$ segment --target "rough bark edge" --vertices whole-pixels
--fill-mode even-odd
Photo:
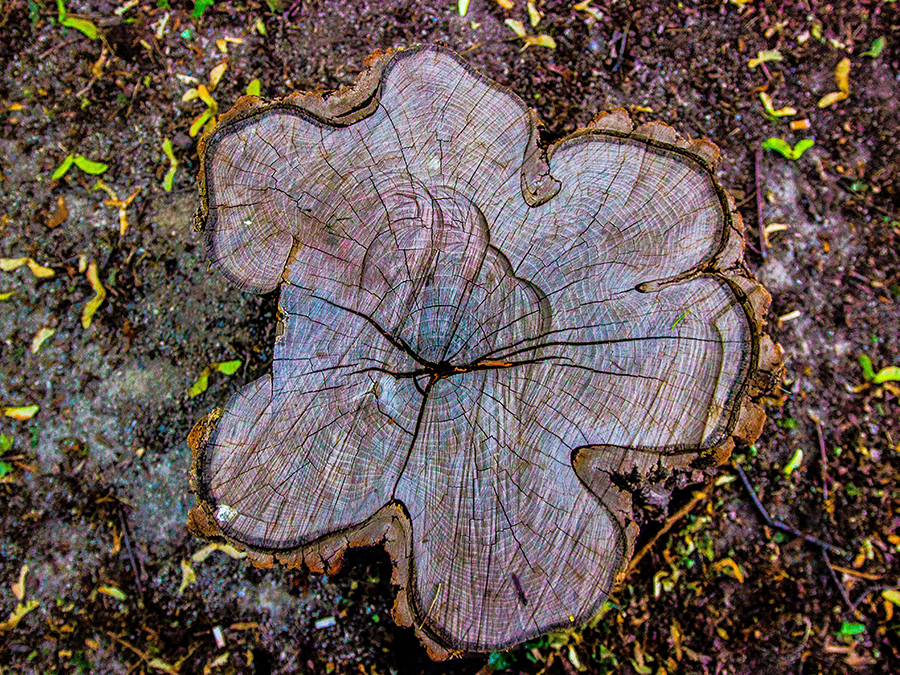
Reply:
[[[734,201],[718,180],[713,169],[720,157],[719,148],[709,141],[683,138],[670,126],[654,121],[635,128],[628,114],[622,107],[597,115],[591,123],[547,149],[538,146],[539,119],[517,94],[479,74],[452,52],[436,47],[417,47],[406,53],[433,50],[449,54],[473,76],[504,92],[525,109],[529,119],[529,140],[522,168],[522,195],[530,207],[543,204],[557,194],[560,183],[551,175],[549,164],[553,148],[583,134],[598,134],[639,139],[651,146],[677,152],[696,161],[706,172],[720,197],[726,219],[720,246],[709,261],[673,279],[664,280],[657,287],[702,275],[715,275],[728,283],[746,311],[753,339],[751,359],[745,384],[736,396],[739,401],[722,442],[708,449],[668,454],[657,448],[651,453],[632,448],[627,470],[636,469],[645,476],[652,470],[694,470],[692,479],[701,480],[704,469],[726,462],[736,442],[752,443],[761,435],[766,413],[756,400],[780,379],[782,351],[765,332],[765,315],[772,298],[744,264],[744,225]],[[427,610],[421,617],[414,607],[415,570],[410,555],[412,524],[401,503],[391,502],[359,525],[326,536],[290,551],[262,551],[223,536],[208,502],[201,499],[189,513],[189,529],[195,536],[228,541],[233,547],[246,552],[253,565],[266,568],[278,562],[288,567],[304,567],[314,573],[335,573],[341,566],[346,548],[382,544],[392,561],[391,583],[398,587],[392,614],[397,625],[412,628],[434,661],[461,654],[442,645],[439,637],[426,628]],[[376,110],[382,75],[399,50],[373,54],[356,84],[327,97],[311,94],[296,94],[269,104],[255,97],[242,97],[230,111],[222,116],[216,128],[201,139],[198,152],[202,162],[199,177],[201,204],[195,217],[195,228],[202,229],[208,214],[204,152],[214,134],[232,124],[277,107],[293,106],[325,124],[341,127],[362,119]],[[623,581],[639,529],[632,518],[632,496],[613,487],[611,500],[602,502],[609,508],[624,533],[625,547],[614,587]],[[201,495],[199,470],[207,441],[223,411],[216,409],[195,426],[188,438],[192,453],[191,485],[194,492]],[[647,453],[655,456],[655,462],[639,461]],[[573,466],[578,474],[578,455],[573,453]],[[579,617],[579,623],[591,617]]]

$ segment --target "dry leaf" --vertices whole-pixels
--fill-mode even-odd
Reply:
[[[40,409],[38,405],[29,405],[31,406],[11,407],[2,407],[2,414],[8,417],[21,421],[26,421],[32,418]]]
[[[209,89],[214,90],[221,80],[228,66],[227,62],[223,61],[213,68],[210,74],[210,84]]]
[[[54,329],[43,327],[36,334],[31,341],[30,348],[31,353],[36,354],[43,343],[55,333]]]
[[[86,329],[90,327],[94,314],[106,298],[106,292],[100,282],[98,277],[97,266],[95,262],[91,262],[88,267],[86,275],[95,294],[95,295],[85,306],[82,312],[81,321],[83,328]]]
[[[839,63],[835,71],[835,80],[839,91],[827,94],[821,98],[817,104],[819,108],[825,108],[848,98],[850,92],[849,87],[849,73],[851,64],[849,58],[844,58]]]
[[[206,546],[192,555],[193,562],[198,563],[202,562],[208,558],[214,551],[220,551],[232,558],[237,559],[242,559],[247,556],[247,552],[239,551],[231,545],[225,544],[213,543]]]
[[[182,580],[178,592],[181,596],[187,588],[196,581],[196,574],[187,559],[181,559]]]
[[[39,606],[39,602],[36,600],[32,600],[24,604],[19,603],[11,613],[7,621],[0,623],[0,633],[9,631],[15,628],[24,616]]]
[[[69,213],[66,206],[64,197],[61,194],[57,199],[57,208],[56,210],[47,223],[47,227],[51,229],[57,227],[66,221],[69,215]]]
[[[24,600],[25,592],[25,580],[29,567],[27,564],[21,568],[17,582],[13,583],[12,587],[13,593],[18,600],[20,601]]]
[[[26,265],[35,277],[42,278],[48,278],[54,276],[54,271],[39,264],[31,258],[27,257],[13,259],[0,259],[0,270],[7,271],[12,271],[24,265]]]

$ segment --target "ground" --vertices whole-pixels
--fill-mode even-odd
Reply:
[[[900,358],[900,196],[898,192],[900,80],[897,2],[772,3],[536,2],[533,27],[524,0],[471,0],[465,18],[452,0],[371,2],[100,2],[0,1],[0,258],[35,260],[0,275],[0,573],[0,673],[359,673],[674,673],[900,672],[900,521],[898,385]],[[484,73],[520,94],[541,116],[547,143],[585,125],[600,111],[622,105],[637,121],[662,120],[687,136],[708,138],[722,149],[721,181],[734,195],[748,228],[747,262],[774,296],[768,329],[785,350],[785,379],[764,401],[769,418],[758,444],[740,448],[706,482],[678,492],[668,510],[645,527],[640,544],[668,525],[592,624],[499,653],[432,664],[409,630],[392,625],[389,560],[380,550],[359,550],[335,578],[252,566],[187,535],[189,430],[201,416],[270,367],[276,297],[244,295],[207,267],[205,245],[191,223],[197,205],[196,148],[208,99],[224,111],[257,80],[264,98],[305,90],[324,92],[350,84],[374,50],[433,42],[453,48]],[[830,552],[764,524],[734,466],[740,464],[772,517],[838,548]],[[187,396],[205,366],[240,359],[236,373],[212,372],[206,392]],[[815,143],[796,159],[762,148],[768,138]],[[84,310],[96,293],[87,277],[94,264],[106,296],[92,318]],[[518,19],[529,36],[549,35],[528,48],[505,19]],[[178,163],[170,191],[164,183],[172,164],[162,148],[166,138]],[[57,170],[69,154],[85,158],[62,175]],[[761,94],[771,97],[776,114],[765,113]],[[56,331],[40,345],[35,338],[44,327]],[[202,83],[211,93],[190,98]]]

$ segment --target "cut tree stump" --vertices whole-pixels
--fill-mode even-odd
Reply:
[[[201,143],[201,203],[197,221],[206,231],[212,263],[244,290],[264,292],[279,288],[282,319],[271,373],[248,385],[195,428],[189,440],[194,454],[192,531],[240,546],[259,566],[276,562],[322,572],[336,569],[347,546],[383,545],[393,560],[397,623],[413,627],[436,659],[458,651],[493,651],[590,618],[598,611],[632,554],[635,535],[629,487],[681,469],[724,461],[736,436],[751,441],[761,432],[763,412],[752,400],[779,359],[779,351],[761,331],[769,297],[744,267],[742,221],[711,170],[719,151],[707,141],[688,142],[660,123],[633,128],[627,113],[616,109],[547,149],[539,144],[537,117],[518,96],[479,75],[444,48],[424,47],[374,56],[356,86],[326,98],[298,94],[273,103],[245,96]]]

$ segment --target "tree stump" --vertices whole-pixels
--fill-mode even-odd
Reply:
[[[719,152],[709,142],[688,142],[662,124],[633,128],[624,110],[613,111],[547,149],[539,144],[537,116],[517,96],[474,72],[454,54],[434,46],[376,55],[355,87],[324,98],[306,94],[268,103],[246,96],[200,144],[202,202],[197,221],[207,232],[211,262],[244,290],[264,292],[280,287],[281,324],[271,373],[245,387],[193,430],[193,485],[199,504],[191,513],[192,531],[239,545],[258,564],[302,565],[319,572],[336,569],[347,546],[383,545],[393,559],[397,623],[414,627],[436,659],[455,651],[494,651],[560,627],[584,622],[599,610],[634,549],[630,488],[675,469],[726,458],[735,437],[756,438],[764,416],[751,399],[779,355],[761,329],[769,297],[743,266],[743,223],[711,170]]]

